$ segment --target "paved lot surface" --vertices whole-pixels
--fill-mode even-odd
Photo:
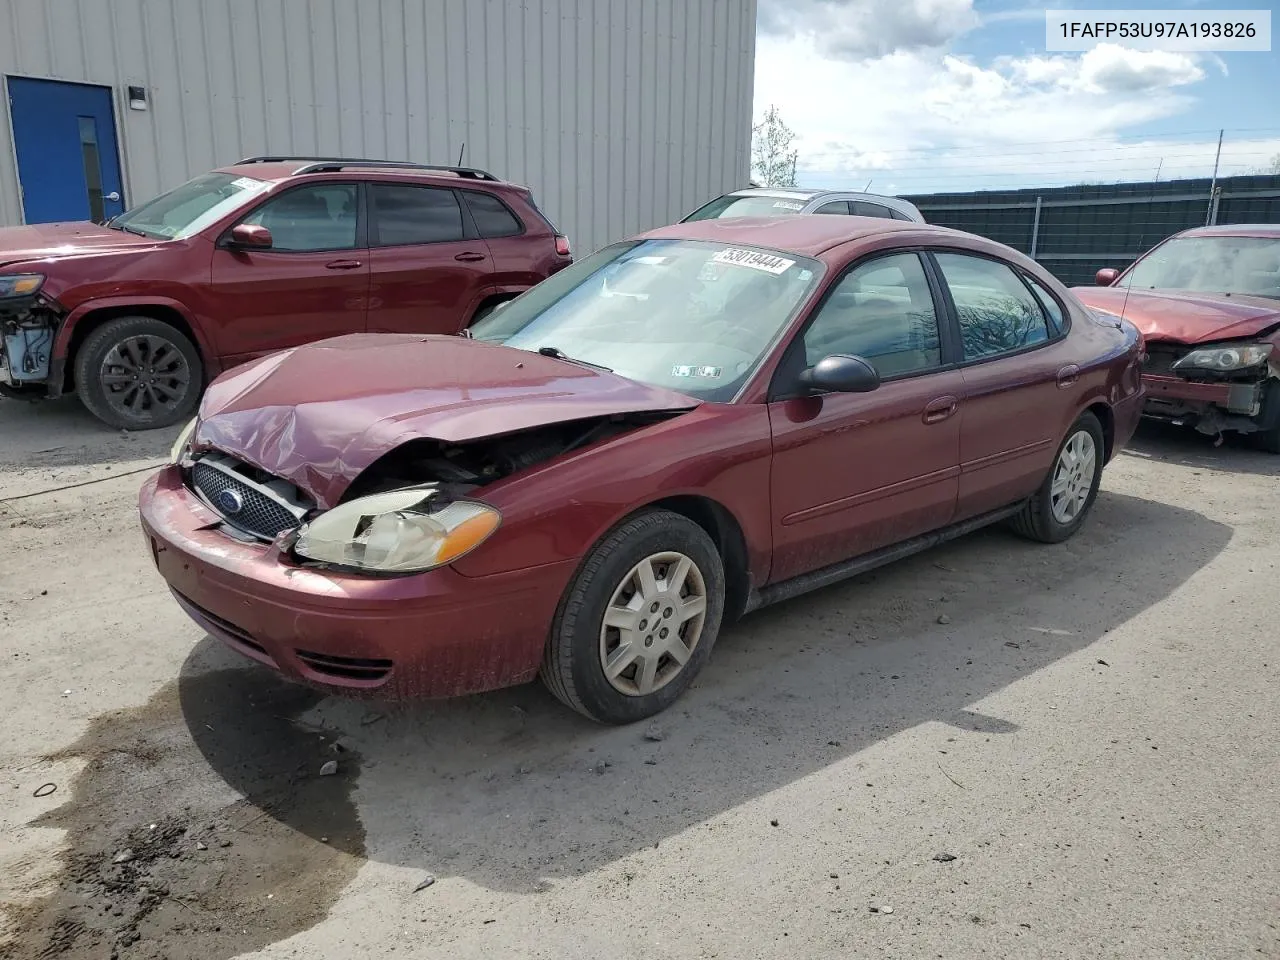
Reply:
[[[95,424],[72,402],[33,407],[0,400],[0,944],[0,957],[147,958],[553,957],[557,958],[1280,957],[1280,460],[1176,431],[1148,428],[1109,470],[1093,517],[1081,536],[1061,547],[1034,546],[994,530],[748,618],[723,636],[705,675],[648,740],[644,728],[603,729],[568,714],[538,687],[397,711],[317,698],[227,654],[177,611],[152,569],[134,522],[138,470],[163,460],[173,433],[124,436]],[[338,775],[316,776],[332,758]]]

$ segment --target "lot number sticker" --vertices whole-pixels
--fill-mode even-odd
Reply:
[[[794,260],[750,250],[730,248],[719,252],[712,257],[712,261],[723,264],[743,266],[769,273],[775,275],[780,275],[795,264]]]

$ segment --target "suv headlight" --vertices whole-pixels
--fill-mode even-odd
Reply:
[[[292,549],[304,558],[363,571],[397,574],[421,572],[451,563],[477,547],[495,531],[502,520],[497,510],[475,501],[444,500],[436,487],[418,487],[364,497],[331,509],[300,528]]]
[[[1227,346],[1202,348],[1194,350],[1172,365],[1172,370],[1179,372],[1187,370],[1231,371],[1260,365],[1266,361],[1272,352],[1272,344],[1239,344]]]
[[[0,299],[29,296],[37,292],[44,282],[44,275],[34,274],[24,274],[20,275],[0,275]]]
[[[183,427],[172,447],[170,453],[170,464],[178,464],[183,460],[186,454],[198,423],[198,416]]]

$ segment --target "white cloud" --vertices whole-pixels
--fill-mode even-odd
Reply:
[[[840,60],[858,60],[883,56],[898,52],[942,47],[981,23],[971,0],[759,0],[758,29],[762,36],[784,39],[811,38],[820,53]]]
[[[776,103],[786,123],[796,132],[804,183],[860,186],[874,176],[874,189],[888,189],[889,182],[905,193],[931,190],[996,188],[1021,183],[1104,182],[1149,179],[1161,165],[1161,178],[1210,173],[1216,138],[1172,145],[1167,142],[1133,143],[1127,133],[1184,111],[1193,103],[1188,91],[1206,75],[1200,61],[1186,54],[1134,51],[1104,44],[1082,55],[1003,57],[985,65],[935,49],[900,50],[874,59],[840,59],[827,53],[818,37],[797,32],[786,35],[762,32],[757,45],[756,97],[759,108]],[[1223,173],[1244,172],[1277,151],[1269,141],[1224,150]]]

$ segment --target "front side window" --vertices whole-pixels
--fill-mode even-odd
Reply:
[[[972,360],[1018,350],[1049,339],[1045,313],[1011,267],[993,260],[964,254],[936,253],[936,260],[954,301],[960,328],[964,360]]]
[[[162,239],[183,239],[195,235],[259,196],[270,187],[270,183],[249,177],[222,173],[209,173],[186,183],[114,218],[107,224],[112,228]]]
[[[631,379],[709,401],[729,401],[737,394],[817,284],[823,270],[820,262],[793,254],[708,241],[648,240],[614,244],[559,272],[471,328],[473,338],[531,351],[552,347],[573,358],[604,367]]]
[[[926,273],[917,253],[889,255],[858,266],[836,284],[803,336],[806,364],[812,366],[831,354],[857,355],[870,362],[883,379],[938,367],[942,363],[938,320]]]
[[[372,183],[370,187],[371,236],[378,247],[456,241],[464,240],[461,210],[455,192],[449,189],[387,183]]]
[[[469,190],[462,192],[480,236],[484,238],[498,238],[518,235],[524,231],[520,222],[501,200],[490,194]]]
[[[312,252],[354,249],[356,245],[358,210],[356,185],[325,182],[292,189],[269,201],[245,219],[244,223],[265,226],[272,234],[272,250],[285,252]]]
[[[1280,298],[1280,238],[1215,236],[1173,238],[1156,247],[1117,282],[1117,286],[1140,290],[1164,289]]]

